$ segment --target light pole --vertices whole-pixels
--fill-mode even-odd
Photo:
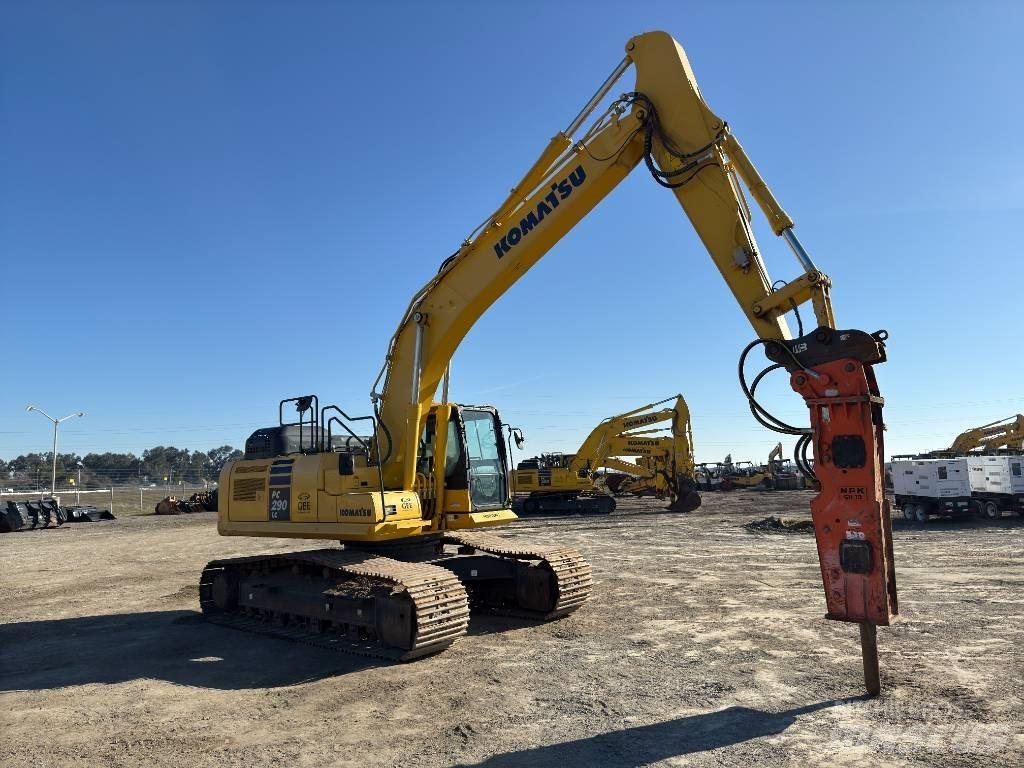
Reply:
[[[83,462],[80,460],[76,462],[78,471],[78,480],[76,488],[76,504],[80,504],[80,493],[82,480],[81,478],[83,466]]]
[[[34,411],[38,412],[54,424],[53,442],[53,458],[51,482],[51,498],[55,497],[55,484],[57,453],[57,431],[60,423],[74,417],[83,417],[87,414],[83,412],[77,412],[58,419],[55,419],[45,412],[33,405],[28,405],[25,410],[29,412]]]

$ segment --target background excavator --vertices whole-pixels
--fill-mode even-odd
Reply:
[[[948,448],[926,454],[927,457],[937,458],[961,456],[973,453],[986,453],[1000,450],[1009,451],[1024,451],[1024,415],[1019,414],[966,430],[957,436]]]
[[[608,449],[611,456],[603,460],[603,467],[631,472],[632,476],[623,480],[617,489],[619,494],[650,495],[669,499],[668,512],[688,512],[700,507],[701,499],[697,489],[694,464],[692,427],[689,410],[682,395],[677,395],[672,417],[671,435],[658,434],[663,430],[635,430],[615,437],[609,442]],[[624,456],[637,457],[634,465],[617,459]]]
[[[769,454],[766,466],[768,475],[768,481],[765,487],[775,490],[797,490],[803,488],[803,476],[783,458],[783,447],[780,441]]]
[[[652,466],[650,478],[659,493],[670,498],[671,511],[689,511],[699,506],[700,500],[692,486],[692,431],[688,408],[681,394],[603,420],[588,436],[575,454],[545,454],[518,462],[514,478],[514,491],[529,494],[522,504],[524,513],[609,513],[615,510],[615,499],[595,485],[597,469],[611,467],[623,471],[632,471],[635,465],[613,461],[616,456],[657,456],[662,460],[656,468]],[[638,427],[672,421],[673,437],[653,437],[647,436],[660,430],[642,430]],[[672,407],[656,408],[675,399]]]
[[[625,57],[565,131],[559,132],[508,196],[413,297],[393,336],[371,397],[374,414],[358,418],[308,395],[279,402],[278,424],[251,434],[243,458],[226,465],[220,477],[218,529],[222,535],[337,540],[345,546],[214,560],[203,570],[199,599],[207,619],[237,628],[273,634],[341,650],[406,660],[442,650],[467,632],[470,605],[548,620],[573,612],[590,596],[590,567],[577,551],[554,544],[537,546],[472,530],[512,522],[507,466],[498,413],[494,408],[433,400],[456,348],[482,314],[641,163],[679,202],[757,336],[740,353],[740,384],[755,420],[775,430],[798,436],[797,458],[812,445],[822,489],[811,505],[829,619],[859,623],[868,692],[879,691],[875,626],[888,624],[897,611],[889,513],[881,488],[882,406],[872,366],[885,361],[885,333],[835,329],[828,276],[818,270],[793,231],[793,222],[774,198],[728,126],[703,100],[685,52],[667,33],[651,31],[628,40]],[[741,182],[797,257],[802,272],[786,284],[771,281],[752,231]],[[810,410],[809,428],[780,422],[755,398],[759,381],[774,370],[784,370]],[[635,69],[636,85],[583,127],[630,65]],[[751,381],[743,365],[753,349],[761,348],[771,363]],[[812,304],[817,327],[805,333],[797,307]],[[799,334],[793,339],[785,315],[796,313]]]
[[[729,454],[718,466],[723,490],[744,489],[763,487],[771,480],[767,469],[747,460],[733,462]]]
[[[574,454],[551,453],[519,461],[514,477],[514,492],[529,494],[522,504],[525,513],[609,513],[615,510],[615,499],[594,485],[595,472],[609,455],[609,447],[612,440],[627,431],[673,418],[676,411],[670,408],[651,410],[672,399],[647,404],[622,414],[607,418],[594,428]]]

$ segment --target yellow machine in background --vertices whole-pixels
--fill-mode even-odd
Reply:
[[[790,466],[783,457],[783,447],[780,441],[769,454],[766,466],[768,474],[768,484],[764,487],[776,490],[798,490],[804,487],[804,478],[795,468]]]
[[[613,458],[605,460],[603,466],[620,471],[632,472],[632,476],[622,481],[618,489],[619,494],[648,495],[669,499],[668,511],[687,512],[700,507],[701,499],[696,485],[692,428],[689,410],[682,395],[678,395],[673,410],[670,435],[657,434],[662,430],[637,430],[614,437],[607,447]],[[614,459],[624,456],[637,457],[635,465]]]
[[[895,580],[887,510],[881,491],[882,405],[872,367],[885,360],[885,333],[835,329],[828,276],[818,270],[793,231],[793,222],[776,200],[727,125],[704,102],[683,48],[666,33],[651,31],[628,40],[624,59],[565,131],[559,132],[508,195],[413,297],[390,342],[372,397],[374,415],[356,418],[309,395],[280,402],[278,425],[251,435],[243,459],[227,464],[220,477],[218,531],[225,535],[341,541],[345,546],[212,561],[200,577],[200,604],[209,620],[347,651],[406,660],[440,651],[466,632],[470,605],[545,620],[563,616],[583,605],[591,590],[590,567],[578,552],[551,542],[538,547],[472,530],[513,521],[499,413],[491,407],[458,405],[433,399],[456,349],[480,316],[640,164],[677,199],[757,336],[740,354],[740,384],[758,421],[813,446],[823,491],[812,503],[829,618],[859,622],[866,659],[874,659],[874,628],[896,614]],[[758,345],[772,362],[766,371],[784,369],[809,408],[810,427],[791,427],[769,414],[755,398],[763,373],[747,384],[743,364]],[[800,272],[786,283],[771,280],[751,227],[743,184],[800,262]],[[636,85],[583,127],[628,67],[635,67]],[[818,327],[792,337],[785,315],[810,301]],[[868,677],[868,690],[877,690],[877,673]],[[852,484],[860,490],[855,500],[844,491]]]
[[[972,453],[983,453],[1001,450],[1012,451],[1024,451],[1024,415],[1019,414],[967,430],[956,437],[949,448],[927,454],[931,457],[950,457],[966,455]]]
[[[515,473],[514,490],[528,494],[522,502],[522,512],[528,514],[609,514],[615,510],[616,504],[614,498],[595,486],[593,472],[589,467],[577,468],[578,454],[548,453],[518,462]]]
[[[588,436],[574,454],[546,454],[521,461],[517,466],[514,489],[518,493],[528,494],[522,505],[524,513],[609,513],[615,510],[615,499],[594,485],[595,472],[612,462],[619,469],[627,463],[615,464],[615,456],[665,456],[664,465],[657,474],[661,489],[679,509],[688,504],[691,509],[699,505],[699,496],[692,498],[692,479],[688,487],[685,478],[692,478],[692,431],[688,409],[681,394],[603,420]],[[661,430],[643,430],[639,428],[671,420],[674,438],[647,437]],[[673,407],[656,408],[675,399]]]
[[[740,461],[734,462],[730,453],[718,466],[718,475],[721,480],[721,489],[726,490],[762,487],[770,484],[770,476],[766,468],[755,465],[750,461]]]

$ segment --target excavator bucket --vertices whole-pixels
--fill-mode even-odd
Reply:
[[[217,510],[217,489],[209,493],[194,493],[188,500],[180,499],[170,496],[164,498],[155,506],[155,515],[177,515]]]
[[[27,506],[24,502],[16,502],[9,499],[5,505],[0,516],[0,532],[11,532],[29,529],[33,527],[33,521]]]
[[[76,505],[66,508],[67,518],[67,522],[96,522],[102,520],[111,520],[116,519],[110,510],[103,510],[91,505],[87,506]]]
[[[24,503],[27,510],[30,523],[27,527],[34,529],[38,529],[52,527],[58,527],[64,523],[64,516],[62,512],[53,500],[41,500],[39,501],[29,501]]]
[[[671,501],[667,509],[672,512],[690,512],[700,507],[702,501],[697,489],[696,480],[681,474],[671,483]]]
[[[672,512],[690,512],[700,507],[701,503],[701,496],[695,491],[689,491],[678,496],[674,495],[667,509]]]

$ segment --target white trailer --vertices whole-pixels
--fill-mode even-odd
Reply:
[[[975,507],[979,513],[992,520],[1000,519],[1004,511],[1011,512],[1015,511],[1024,517],[1024,455],[982,455],[968,457],[969,477]]]
[[[963,458],[895,460],[888,466],[892,479],[896,507],[900,509],[905,519],[926,522],[930,516],[967,517],[971,514],[972,495],[967,460]]]

